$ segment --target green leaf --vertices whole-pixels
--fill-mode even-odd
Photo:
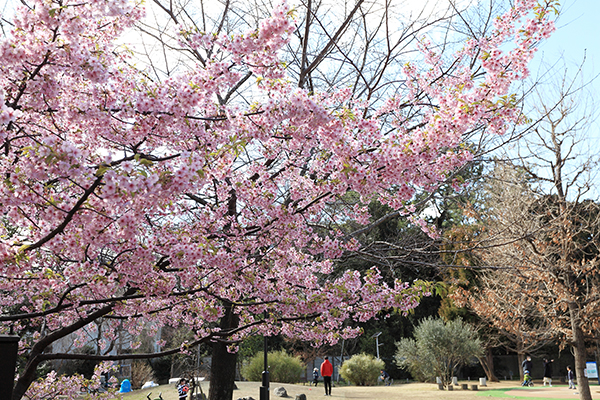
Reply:
[[[110,166],[106,164],[103,164],[99,166],[98,170],[97,170],[95,175],[96,177],[100,177],[104,175],[107,170],[110,169]]]

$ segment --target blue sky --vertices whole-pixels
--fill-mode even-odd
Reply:
[[[556,24],[557,28],[552,37],[542,44],[535,58],[536,63],[541,62],[553,64],[563,55],[569,69],[578,67],[586,55],[586,64],[584,69],[587,76],[592,76],[600,72],[600,0],[561,0],[561,12]]]
[[[550,84],[555,83],[566,67],[569,76],[573,77],[585,58],[585,63],[583,67],[583,79],[589,81],[600,73],[600,0],[561,0],[561,12],[556,23],[557,29],[547,41],[541,44],[537,53],[531,65],[532,78],[537,78]],[[600,146],[600,113],[596,111],[596,120],[591,121],[587,129],[583,130],[582,142],[578,148],[580,152],[592,157],[597,157]],[[596,168],[595,172],[588,178],[593,187],[586,197],[596,199],[600,198],[600,171]],[[600,78],[596,78],[585,92],[592,97],[591,108],[597,110],[594,104],[597,100],[600,89]],[[549,66],[554,66],[553,70],[554,74],[544,74]]]

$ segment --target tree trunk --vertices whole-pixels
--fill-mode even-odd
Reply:
[[[570,303],[569,306],[573,338],[573,344],[575,364],[575,373],[579,394],[580,400],[592,400],[592,398],[588,380],[584,373],[586,366],[586,355],[587,353],[584,339],[584,335],[579,323],[579,315],[575,303]]]
[[[235,375],[237,359],[237,353],[230,353],[227,349],[227,344],[222,342],[214,342],[212,348],[212,356],[210,376],[209,400],[231,400],[233,397],[233,393],[235,385]],[[233,307],[230,303],[225,306],[225,314],[222,318],[220,323],[221,331],[225,331],[238,326],[239,318],[233,312]]]
[[[524,373],[523,368],[522,366],[525,359],[525,354],[522,352],[518,352],[518,365],[520,380],[522,383],[524,380]]]
[[[478,358],[479,361],[486,375],[488,381],[493,382],[499,382],[499,379],[495,376],[494,369],[493,357],[491,348],[487,348],[484,357]]]
[[[43,352],[54,342],[79,330],[96,320],[108,314],[113,310],[115,303],[110,303],[89,314],[85,317],[72,324],[62,328],[48,335],[43,337],[34,344],[28,354],[28,360],[24,370],[19,377],[14,386],[12,400],[18,400],[22,399],[31,384],[35,378],[36,370],[42,359]],[[124,294],[131,295],[133,289],[131,289]]]
[[[29,359],[23,372],[19,377],[14,386],[12,400],[18,400],[22,399],[30,385],[34,381],[36,369],[40,362],[37,357],[34,357]]]

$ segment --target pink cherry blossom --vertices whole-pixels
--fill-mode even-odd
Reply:
[[[25,334],[30,329],[62,334],[81,321],[89,328],[95,319],[109,316],[104,341],[112,341],[118,320],[134,336],[145,327],[188,325],[195,333],[195,344],[222,333],[214,325],[225,313],[224,301],[234,304],[240,328],[231,334],[236,340],[255,333],[292,336],[323,344],[358,335],[360,330],[346,321],[366,321],[391,308],[406,313],[431,291],[426,283],[385,282],[379,271],[333,273],[340,255],[361,249],[358,241],[347,238],[338,226],[351,220],[364,225],[370,223],[366,207],[354,204],[332,213],[350,191],[365,203],[375,198],[406,216],[414,211],[409,203],[418,191],[433,190],[474,157],[463,139],[470,131],[480,129],[484,135],[501,134],[521,118],[510,92],[512,83],[527,76],[527,64],[535,52],[535,45],[555,29],[544,8],[531,1],[515,1],[515,7],[498,18],[491,36],[469,40],[451,59],[438,53],[426,38],[420,43],[423,65],[407,64],[402,71],[407,90],[378,103],[356,98],[347,87],[312,94],[289,81],[280,50],[288,44],[296,26],[284,1],[256,29],[227,36],[177,30],[180,45],[191,51],[215,47],[210,59],[160,81],[150,81],[117,46],[117,37],[145,14],[140,4],[124,0],[64,1],[32,0],[30,9],[20,5],[9,35],[0,41],[0,187],[2,222],[0,226],[0,334],[12,329],[23,337],[20,352],[24,357],[50,357],[38,336]],[[62,378],[53,373],[38,383],[23,375],[16,385],[28,389],[26,398],[37,399],[57,394],[75,396],[70,388],[84,383],[82,377]],[[252,102],[220,104],[215,97],[236,87],[246,72],[252,75]],[[416,217],[411,220],[433,237],[439,233]],[[85,331],[77,328],[76,345],[85,345]],[[407,105],[419,112],[407,115]],[[473,74],[480,66],[485,73]]]

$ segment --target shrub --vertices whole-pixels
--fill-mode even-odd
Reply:
[[[299,358],[289,355],[284,351],[273,352],[268,354],[268,361],[270,377],[271,381],[283,383],[295,383],[299,381],[306,367]],[[260,381],[262,377],[262,373],[264,368],[264,353],[260,352],[250,359],[250,362],[242,368],[242,376],[249,381]]]
[[[440,377],[444,386],[449,385],[456,369],[459,365],[467,365],[483,353],[483,347],[475,329],[460,319],[446,322],[440,319],[429,318],[422,321],[414,330],[414,339],[406,338],[397,343],[397,349],[395,360],[398,366],[408,369],[415,378],[421,380],[432,380],[436,377]]]
[[[132,388],[137,389],[141,388],[144,383],[155,379],[151,365],[148,361],[135,360],[132,364],[131,369],[131,377],[130,379]]]
[[[375,385],[382,369],[384,369],[385,364],[382,360],[374,358],[372,355],[368,355],[363,353],[363,354],[354,355],[348,360],[344,361],[340,370],[340,375],[346,380],[360,386]]]

